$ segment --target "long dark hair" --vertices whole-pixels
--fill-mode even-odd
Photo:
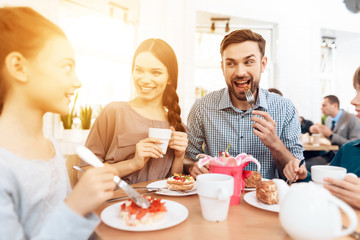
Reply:
[[[185,132],[185,128],[182,124],[181,117],[180,118],[181,110],[179,104],[179,98],[176,91],[177,87],[178,75],[178,64],[175,52],[168,43],[160,39],[147,39],[140,44],[136,50],[133,58],[132,65],[132,71],[134,70],[135,60],[138,55],[143,52],[150,52],[166,66],[169,75],[169,79],[163,95],[162,102],[164,106],[168,111],[168,119],[170,126],[174,127],[176,131],[180,131]]]
[[[353,78],[353,85],[355,89],[357,87],[355,86],[360,86],[360,65],[355,72]]]
[[[5,80],[3,76],[4,64],[6,56],[12,52],[20,52],[25,58],[30,58],[36,55],[45,45],[49,38],[55,35],[66,37],[63,31],[56,25],[29,7],[5,7],[0,9],[0,115],[2,110],[5,98],[9,85]]]

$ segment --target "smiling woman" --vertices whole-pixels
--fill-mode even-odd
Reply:
[[[180,114],[179,99],[177,93],[178,67],[176,55],[172,48],[164,41],[160,39],[147,39],[140,44],[135,52],[132,63],[132,74],[137,96],[129,102],[113,102],[107,105],[95,121],[85,145],[104,161],[116,167],[120,176],[129,183],[133,184],[139,182],[167,178],[170,174],[182,172],[184,155],[187,144],[187,137],[184,126],[181,121]],[[160,128],[171,129],[172,133],[166,153],[157,145],[161,143],[160,139],[148,137],[148,128]]]

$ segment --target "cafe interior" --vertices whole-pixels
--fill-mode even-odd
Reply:
[[[221,58],[219,50],[220,42],[226,34],[238,29],[249,29],[262,35],[266,41],[267,66],[261,77],[260,88],[278,88],[286,99],[290,99],[296,108],[297,114],[316,123],[321,122],[322,115],[321,106],[324,95],[336,95],[345,111],[355,114],[355,109],[350,103],[355,94],[352,82],[354,72],[360,64],[360,0],[308,0],[298,1],[276,0],[76,0],[0,0],[0,6],[29,6],[60,26],[68,37],[76,53],[76,73],[83,86],[71,100],[69,112],[73,109],[76,114],[73,124],[67,129],[58,114],[48,113],[44,116],[44,134],[60,141],[63,153],[67,156],[75,153],[75,148],[85,142],[89,129],[83,128],[79,113],[85,108],[91,108],[90,127],[104,106],[113,101],[128,101],[136,96],[131,76],[131,63],[134,52],[139,43],[148,38],[161,38],[172,46],[177,56],[179,67],[178,93],[182,119],[185,124],[191,108],[196,100],[213,91],[226,87],[220,64]],[[259,203],[253,195],[245,201],[242,195],[241,204],[229,207],[226,220],[204,221],[197,195],[192,193],[151,194],[179,204],[170,208],[181,213],[167,220],[167,225],[135,229],[112,222],[116,216],[109,208],[115,202],[106,202],[96,213],[109,219],[106,223],[102,222],[96,229],[98,239],[221,239],[360,239],[353,231],[360,230],[358,210],[352,212],[341,204],[341,214],[327,211],[337,204],[322,207],[318,206],[311,210],[294,211],[304,188],[292,193],[292,203],[274,208]],[[301,231],[309,233],[303,235],[293,226],[305,222],[310,223]],[[339,232],[324,237],[320,234],[339,227]],[[320,217],[315,220],[307,217],[315,212]],[[147,184],[141,183],[134,186],[150,189]],[[319,199],[328,197],[319,193],[312,189]],[[122,197],[126,193],[118,191],[117,196]],[[278,214],[288,208],[285,214]],[[335,221],[328,223],[329,217]],[[319,223],[326,222],[326,226]]]
[[[56,23],[65,31],[75,50],[78,63],[76,72],[82,84],[75,107],[76,111],[87,104],[93,108],[93,119],[101,108],[111,101],[127,101],[134,97],[130,68],[133,51],[140,42],[148,38],[162,38],[174,48],[179,64],[179,75],[178,92],[182,111],[181,116],[185,124],[192,105],[197,98],[212,91],[225,87],[220,65],[219,45],[223,37],[232,30],[248,28],[261,34],[267,42],[266,53],[268,64],[261,78],[260,88],[277,88],[294,103],[299,115],[316,123],[321,121],[321,103],[324,96],[333,94],[339,97],[343,109],[350,112],[355,112],[350,103],[353,91],[351,82],[352,76],[359,63],[357,57],[360,52],[360,35],[359,31],[360,14],[357,14],[341,0],[293,1],[278,0],[266,1],[256,0],[222,1],[200,0],[194,1],[188,0],[114,0],[110,1],[88,0],[56,0],[52,1],[36,0],[1,0],[1,6],[21,5],[32,7]],[[45,116],[45,133],[61,139],[62,129],[59,117],[49,114]]]

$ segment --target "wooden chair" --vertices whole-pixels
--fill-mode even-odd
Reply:
[[[76,184],[78,180],[77,174],[79,172],[72,167],[74,166],[78,166],[79,162],[79,157],[75,154],[70,154],[66,159],[66,166],[68,174],[71,187],[73,189]]]

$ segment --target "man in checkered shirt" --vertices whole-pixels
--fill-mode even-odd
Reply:
[[[222,58],[221,65],[227,88],[213,92],[196,101],[188,115],[187,132],[189,141],[185,156],[185,164],[190,166],[189,171],[191,175],[195,177],[200,174],[209,172],[207,164],[200,169],[195,162],[197,154],[204,153],[211,156],[219,156],[219,151],[225,151],[226,147],[231,144],[228,151],[233,157],[243,152],[252,155],[261,163],[261,176],[270,179],[277,177],[277,169],[282,177],[284,167],[289,164],[285,176],[293,178],[296,172],[306,171],[305,167],[298,168],[299,161],[303,159],[303,148],[299,137],[301,132],[299,120],[293,102],[275,93],[271,93],[264,89],[259,88],[260,79],[267,63],[267,59],[265,55],[265,41],[262,36],[248,29],[234,31],[224,37],[221,43],[220,50]],[[251,109],[246,99],[244,89],[249,87],[256,100],[255,110]],[[250,163],[246,170],[256,170],[256,164]]]

